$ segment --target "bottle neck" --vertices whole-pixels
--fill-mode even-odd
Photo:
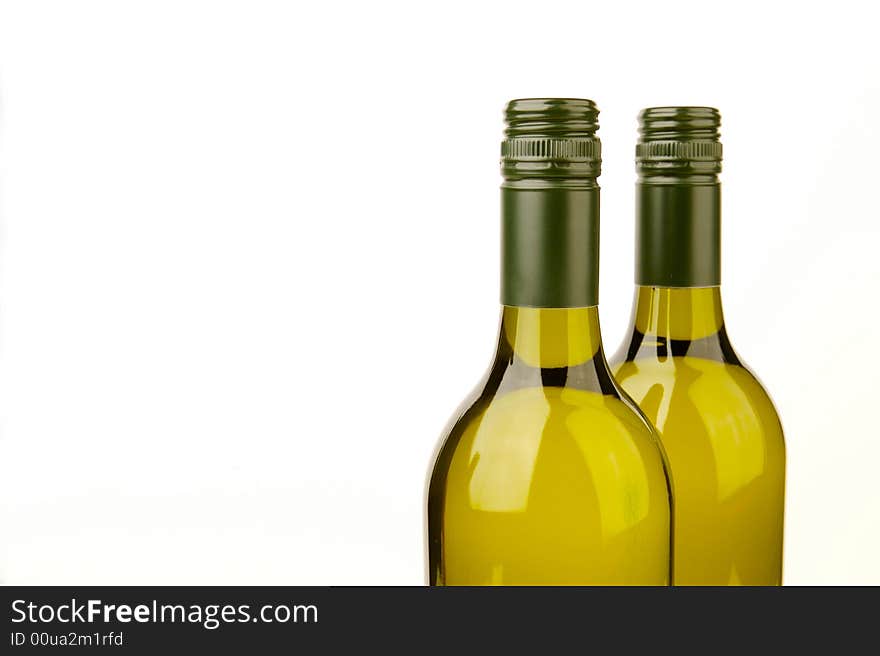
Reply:
[[[666,288],[700,288],[720,285],[720,186],[716,175],[692,175],[673,177],[654,176],[642,178],[637,185],[636,258],[635,283],[642,286]]]
[[[647,286],[638,286],[636,290],[633,314],[633,330],[646,336],[691,342],[717,335],[724,325],[720,290],[718,286],[710,287],[678,288]]]
[[[601,340],[597,307],[567,308],[541,308],[504,306],[502,312],[501,339],[515,358],[529,367],[551,369],[576,367],[593,359],[601,350]]]
[[[502,305],[526,308],[589,308],[598,304],[599,189],[594,179],[579,180],[507,180],[502,187],[502,224],[501,301]]]

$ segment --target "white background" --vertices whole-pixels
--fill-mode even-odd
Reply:
[[[446,419],[487,367],[498,321],[499,150],[504,102],[522,96],[584,96],[598,101],[603,143],[601,317],[608,352],[624,337],[632,297],[634,145],[638,109],[663,103],[719,106],[725,147],[723,285],[729,332],[739,352],[759,374],[778,404],[789,443],[784,581],[790,584],[880,583],[880,431],[877,420],[880,265],[880,53],[871,3],[706,3],[385,3],[30,1],[0,2],[0,431],[0,580],[24,583],[187,583],[422,584],[424,481],[432,452]]]

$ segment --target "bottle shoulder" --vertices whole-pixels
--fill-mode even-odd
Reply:
[[[690,356],[671,357],[643,357],[611,363],[612,371],[619,384],[639,405],[648,417],[662,432],[671,412],[699,416],[706,429],[733,421],[744,422],[769,435],[782,436],[782,429],[778,414],[769,394],[756,376],[739,360],[735,363]]]
[[[641,414],[624,401],[611,395],[569,387],[526,387],[502,393],[477,396],[450,426],[440,448],[435,467],[468,468],[479,462],[481,467],[518,468],[534,468],[539,460],[556,461],[556,466],[564,469],[591,468],[594,461],[616,459],[622,463],[638,461],[641,469],[647,467],[663,471],[662,448],[652,427]]]
[[[612,431],[631,434],[637,437],[650,436],[651,428],[637,412],[621,399],[609,394],[572,387],[549,386],[545,387],[526,387],[478,397],[468,405],[451,432],[456,429],[478,433],[496,429],[545,432],[574,438],[586,434]]]

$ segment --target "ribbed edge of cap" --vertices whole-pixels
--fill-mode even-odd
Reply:
[[[501,143],[501,157],[502,173],[506,179],[539,178],[577,178],[589,179],[597,177],[601,169],[601,142],[594,134],[598,129],[598,109],[593,101],[585,99],[534,98],[513,100],[507,106],[505,112],[506,125],[505,134],[507,138]]]
[[[682,160],[705,161],[720,161],[722,157],[722,144],[718,142],[652,142],[636,144],[636,158],[642,160]]]

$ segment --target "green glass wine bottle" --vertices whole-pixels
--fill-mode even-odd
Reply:
[[[659,430],[669,465],[675,493],[673,585],[781,585],[785,450],[780,420],[767,393],[730,346],[723,319],[720,291],[720,187],[718,177],[721,168],[720,115],[716,109],[701,107],[662,107],[646,109],[640,115],[640,140],[637,146],[636,290],[630,335],[611,361],[616,378]]]
[[[662,448],[653,427],[614,382],[602,350],[597,309],[600,143],[596,136],[598,111],[592,101],[572,99],[527,99],[510,101],[506,111],[507,127],[502,149],[502,254],[501,327],[494,361],[483,382],[455,415],[435,457],[428,490],[428,566],[431,585],[527,585],[608,584],[667,585],[670,578],[670,492]]]

